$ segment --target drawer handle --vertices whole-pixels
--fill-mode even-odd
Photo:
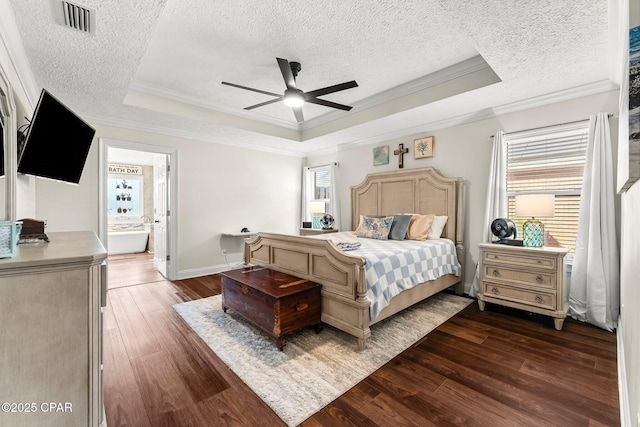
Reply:
[[[542,276],[538,275],[537,274],[535,281],[536,279],[536,282],[541,284],[542,283],[544,282],[544,278]]]
[[[308,308],[308,304],[306,303],[300,303],[296,305],[296,310],[297,312],[305,310]]]
[[[498,288],[494,286],[491,290],[492,293],[497,295],[501,293],[500,292]]]
[[[499,270],[497,269],[493,269],[493,275],[496,276],[500,276]]]
[[[542,296],[540,295],[536,295],[535,300],[538,303],[543,303],[544,301]]]

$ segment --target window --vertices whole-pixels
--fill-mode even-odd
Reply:
[[[331,214],[335,218],[334,228],[338,228],[339,216],[339,208],[336,179],[337,163],[315,167],[304,167],[304,182],[302,202],[302,215],[303,221],[310,221],[314,222],[314,228],[319,228],[317,221],[318,215],[314,215],[315,208],[318,207],[322,212]]]
[[[515,196],[521,194],[543,193],[555,195],[555,216],[551,218],[541,218],[545,228],[545,245],[567,247],[573,254],[577,234],[580,199],[586,154],[589,125],[588,120],[575,123],[509,134],[505,134],[505,141],[507,145],[507,189],[509,217],[513,219],[518,228],[519,239],[521,238],[522,224],[529,218],[515,217]]]

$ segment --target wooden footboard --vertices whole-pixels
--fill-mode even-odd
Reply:
[[[357,337],[362,349],[366,339],[371,335],[369,327],[370,319],[369,311],[370,303],[366,298],[366,287],[364,275],[365,260],[361,257],[346,254],[337,249],[331,241],[296,236],[267,233],[262,233],[252,240],[248,239],[245,245],[245,263],[267,267],[322,284],[322,321]]]

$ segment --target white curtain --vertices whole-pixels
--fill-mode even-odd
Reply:
[[[333,163],[330,165],[331,173],[331,214],[335,220],[333,227],[341,231],[340,204],[340,199],[338,181],[339,183],[338,172],[338,163]]]
[[[504,132],[498,130],[493,138],[493,143],[492,156],[488,181],[487,192],[487,198],[484,221],[483,225],[482,242],[489,242],[495,239],[491,231],[490,226],[492,221],[497,218],[506,218],[508,214],[508,201],[506,187],[507,183],[506,176],[506,143],[504,140]],[[477,265],[472,286],[469,293],[470,296],[476,297],[480,289],[479,269]]]
[[[616,328],[619,311],[619,257],[615,225],[613,164],[612,160],[609,122],[607,113],[600,113],[596,116],[591,116],[584,176],[581,197],[577,238],[570,283],[570,314],[573,318],[590,323],[610,331]]]

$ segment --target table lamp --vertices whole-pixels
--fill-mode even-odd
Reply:
[[[553,217],[555,208],[555,196],[552,194],[529,194],[525,195],[517,195],[515,198],[515,214],[518,216],[531,217],[531,219],[523,223],[523,245],[530,247],[541,247],[544,243],[544,226],[542,222],[536,219],[536,217]]]
[[[314,201],[309,203],[309,212],[313,214],[313,228],[318,229],[322,228],[320,221],[321,215],[325,213],[325,203],[320,201]]]

